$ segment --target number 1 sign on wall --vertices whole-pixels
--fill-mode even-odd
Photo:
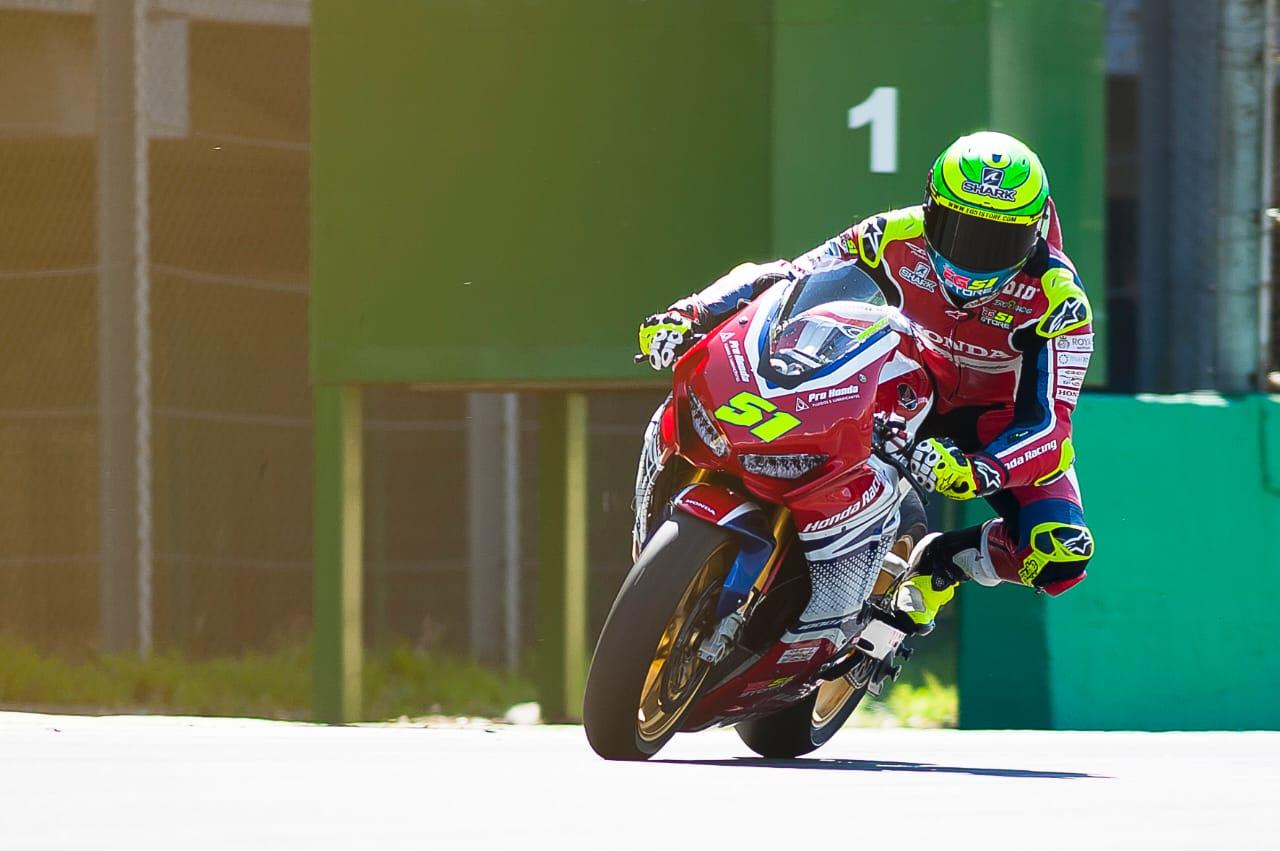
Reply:
[[[870,124],[870,171],[874,173],[897,173],[897,88],[884,86],[874,88],[869,97],[848,111],[848,127],[853,130]]]

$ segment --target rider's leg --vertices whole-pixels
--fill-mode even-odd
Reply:
[[[999,517],[976,526],[928,536],[917,545],[910,558],[915,576],[902,586],[896,603],[921,628],[929,627],[941,607],[951,600],[958,582],[970,579],[989,586],[1003,581],[1038,587],[1056,596],[1084,578],[1086,566],[1093,553],[1093,538],[1084,521],[1078,484],[1074,468],[1050,483],[1004,490],[987,498]],[[1007,426],[1013,415],[1012,406],[997,408],[961,408],[928,418],[918,436],[950,436],[964,451],[976,451]]]
[[[1056,596],[1082,580],[1094,549],[1092,535],[1085,522],[1075,472],[1070,472],[1047,485],[1015,488],[993,495],[989,500],[1000,516],[977,526],[944,534],[932,542],[920,559],[922,571],[932,574],[958,571],[985,586],[1008,582],[1040,588]]]
[[[1075,472],[1071,471],[1048,485],[1017,488],[998,493],[988,500],[1001,516],[979,525],[926,538],[912,555],[913,578],[903,585],[896,602],[920,628],[931,624],[940,608],[950,601],[959,582],[970,578],[984,585],[994,585],[1004,581],[1030,586],[1057,596],[1083,579],[1094,548],[1092,536],[1084,520]]]
[[[1093,535],[1086,525],[1074,470],[1047,485],[1011,489],[1008,493],[1018,504],[1015,523],[1010,523],[1006,517],[991,522],[983,537],[982,559],[975,564],[976,573],[967,571],[971,577],[983,584],[994,584],[1003,581],[1037,588],[1055,596],[1064,592],[1085,578],[1087,566],[1094,553]]]
[[[928,535],[917,544],[911,555],[909,577],[899,588],[895,604],[921,631],[931,629],[939,610],[952,599],[959,582],[968,578],[957,564],[956,559],[962,553],[976,550],[982,526],[966,529]]]

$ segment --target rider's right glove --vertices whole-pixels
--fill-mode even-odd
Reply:
[[[963,500],[989,495],[1003,488],[1003,477],[1000,471],[980,457],[973,457],[965,454],[948,438],[928,438],[916,444],[909,463],[912,474],[926,491],[936,492],[953,499]]]
[[[682,311],[670,309],[661,313],[650,316],[639,327],[639,343],[640,353],[646,358],[653,369],[661,370],[671,366],[678,357],[694,344],[693,321],[691,317]]]

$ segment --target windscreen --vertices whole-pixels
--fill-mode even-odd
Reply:
[[[789,296],[779,321],[783,322],[816,306],[838,302],[853,302],[883,305],[887,302],[876,283],[853,261],[821,267],[798,281]]]
[[[882,320],[868,325],[862,306],[869,304],[886,305],[886,299],[872,279],[852,262],[822,268],[796,282],[771,330],[766,375],[785,386],[792,385],[828,366],[839,363],[864,344],[879,336],[887,324]]]

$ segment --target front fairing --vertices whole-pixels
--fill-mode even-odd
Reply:
[[[879,373],[903,341],[905,322],[894,309],[872,304],[851,305],[842,310],[820,310],[787,319],[786,306],[793,293],[789,281],[775,286],[716,329],[677,364],[675,374],[676,434],[679,453],[696,466],[733,473],[756,495],[773,502],[789,504],[791,493],[810,491],[822,481],[851,473],[869,458]],[[827,459],[810,473],[794,480],[754,474],[742,466],[742,455],[824,455]],[[728,453],[718,457],[694,428],[690,396],[695,395],[727,443]],[[785,376],[789,363],[804,366]],[[793,352],[801,356],[786,361]]]
[[[802,559],[808,556],[800,534],[845,536],[844,525],[870,515],[890,518],[899,492],[896,472],[870,457],[876,410],[891,410],[901,382],[918,380],[916,345],[909,324],[894,308],[872,303],[805,305],[797,299],[793,284],[785,282],[775,286],[710,333],[676,365],[673,415],[676,452],[690,463],[740,481],[754,499],[791,508],[788,544]],[[864,624],[854,606],[813,624],[813,634],[777,644],[718,682],[699,703],[686,729],[782,708],[816,686],[817,673]],[[791,479],[752,474],[742,462],[746,454],[819,455],[826,459],[803,476]],[[719,455],[704,438],[709,422]],[[694,425],[695,411],[703,411],[702,435]],[[887,383],[880,394],[882,375]]]

